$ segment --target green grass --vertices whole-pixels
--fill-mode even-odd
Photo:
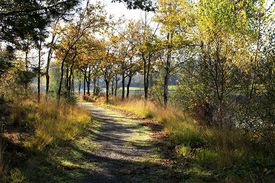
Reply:
[[[94,149],[91,143],[89,147],[83,142],[85,138],[79,138],[81,134],[85,133],[86,128],[96,123],[91,122],[91,118],[89,113],[76,105],[68,104],[62,101],[58,107],[55,100],[45,100],[43,97],[40,103],[28,98],[14,98],[9,104],[9,111],[4,118],[9,119],[8,129],[3,135],[7,145],[4,155],[4,160],[9,160],[6,166],[5,174],[2,178],[3,182],[16,182],[20,183],[35,182],[74,182],[87,174],[91,164],[84,165],[80,163],[84,156],[79,147]]]
[[[258,181],[271,182],[275,179],[275,170],[274,149],[269,145],[265,143],[263,138],[255,135],[254,133],[245,131],[234,127],[222,128],[224,129],[207,126],[202,123],[195,120],[189,115],[183,112],[179,109],[175,107],[164,108],[157,104],[149,101],[144,101],[135,99],[122,102],[117,101],[113,103],[114,108],[121,109],[145,118],[151,118],[163,124],[166,135],[163,139],[163,143],[170,148],[177,158],[176,165],[172,168],[179,174],[186,178],[186,182],[260,182]]]

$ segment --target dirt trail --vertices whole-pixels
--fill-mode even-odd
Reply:
[[[151,132],[149,128],[142,125],[140,121],[131,119],[118,112],[103,108],[91,103],[81,102],[80,105],[92,112],[93,119],[99,124],[99,130],[88,129],[92,136],[93,150],[87,153],[86,159],[94,165],[89,172],[90,175],[84,178],[82,182],[89,183],[97,182],[98,183],[113,182],[111,183],[122,182],[168,182],[163,179],[163,170],[165,169],[160,163],[160,158],[158,150],[153,144],[151,140]],[[89,145],[88,143],[86,149]]]

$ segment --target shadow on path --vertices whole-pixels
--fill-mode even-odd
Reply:
[[[80,105],[91,111],[93,117],[100,125],[99,131],[90,128],[86,130],[90,139],[95,145],[97,147],[95,151],[90,151],[88,152],[75,146],[73,148],[84,156],[86,160],[95,165],[92,169],[88,170],[89,169],[83,170],[89,172],[89,176],[85,177],[81,182],[88,183],[94,183],[92,182],[101,183],[110,182],[114,183],[123,182],[174,182],[165,178],[165,174],[167,167],[163,166],[162,165],[159,160],[159,153],[158,151],[151,141],[151,133],[149,128],[142,126],[140,121],[135,120],[125,117],[121,113],[102,108],[90,103],[81,103]]]

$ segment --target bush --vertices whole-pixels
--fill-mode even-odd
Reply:
[[[18,169],[16,168],[12,170],[11,169],[10,175],[11,173],[10,178],[10,182],[13,183],[25,183],[27,182],[24,176],[23,174],[22,176],[22,172]]]
[[[197,129],[196,128],[196,127],[189,125],[185,124],[187,125],[178,129],[174,129],[173,132],[172,130],[169,136],[170,141],[173,145],[174,146],[179,145],[183,145],[188,146],[192,148],[197,148],[201,147],[205,144],[204,139],[203,133]]]

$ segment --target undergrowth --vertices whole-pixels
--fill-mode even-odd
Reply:
[[[187,114],[177,107],[170,106],[166,108],[153,102],[139,99],[124,100],[126,101],[111,100],[112,107],[129,112],[144,118],[149,118],[157,121],[163,124],[166,136],[163,140],[166,146],[172,148],[174,154],[178,160],[175,164],[175,169],[185,177],[188,181],[195,182],[207,181],[216,182],[224,181],[227,182],[272,182],[275,178],[275,171],[274,148],[270,145],[265,143],[263,138],[254,134],[253,132],[244,129],[233,127],[229,127],[219,128],[203,124],[203,123],[196,120],[197,118]]]
[[[76,105],[62,100],[58,106],[56,100],[43,97],[39,103],[31,97],[25,97],[15,96],[5,101],[5,114],[3,114],[2,119],[5,119],[5,129],[0,138],[4,140],[6,145],[5,152],[1,153],[0,154],[0,159],[1,163],[4,162],[5,166],[5,170],[2,170],[3,166],[2,163],[0,166],[2,172],[4,172],[1,177],[2,182],[15,182],[22,183],[28,182],[28,175],[24,174],[25,170],[31,168],[31,170],[36,163],[32,160],[38,159],[35,157],[48,157],[47,153],[58,147],[59,145],[75,139],[83,130],[83,129],[91,120],[89,113]],[[0,146],[0,151],[2,152],[4,147]]]

